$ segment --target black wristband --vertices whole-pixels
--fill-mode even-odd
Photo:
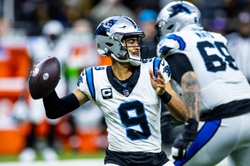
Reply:
[[[166,91],[161,95],[158,95],[163,102],[165,104],[166,104],[171,100],[172,96]]]

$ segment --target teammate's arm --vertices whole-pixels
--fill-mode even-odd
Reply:
[[[171,65],[172,78],[181,86],[182,90],[182,98],[188,110],[189,116],[189,118],[195,119],[198,123],[199,119],[200,109],[200,88],[198,80],[196,75],[193,70],[193,68],[191,64],[185,54],[177,53],[166,58],[167,62]]]
[[[186,154],[186,150],[190,144],[192,142],[193,142],[197,135],[198,124],[199,120],[200,102],[200,88],[198,80],[196,75],[193,70],[192,66],[189,61],[185,54],[173,54],[167,58],[168,63],[171,65],[172,75],[175,80],[179,83],[182,88],[182,98],[188,110],[188,119],[184,126],[181,136],[174,141],[172,149],[172,155],[174,159],[181,160],[185,158]]]
[[[196,74],[192,71],[188,71],[182,76],[181,81],[182,93],[183,91],[182,97],[183,101],[187,107],[189,114],[189,119],[195,119],[198,123],[199,119],[199,112],[200,106],[199,108],[200,100],[200,88],[198,80]]]

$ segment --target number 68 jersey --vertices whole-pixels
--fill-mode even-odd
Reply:
[[[201,92],[201,109],[202,113],[219,105],[233,101],[243,99],[250,98],[250,88],[248,83],[246,79],[235,63],[234,59],[232,57],[229,53],[226,46],[227,45],[227,41],[221,34],[202,30],[202,28],[193,26],[191,27],[188,26],[179,32],[170,33],[166,35],[161,38],[157,46],[157,55],[160,57],[164,57],[173,56],[177,53],[186,55],[186,56],[191,64],[194,72],[196,73],[198,80],[200,84]],[[172,64],[169,65],[173,66]]]
[[[108,134],[109,150],[121,152],[153,152],[157,153],[161,151],[161,134],[160,125],[161,105],[161,101],[157,95],[151,84],[150,76],[148,71],[151,69],[157,77],[156,68],[159,68],[163,75],[166,83],[170,80],[170,70],[168,64],[164,59],[157,58],[153,58],[145,61],[139,66],[135,68],[134,72],[127,83],[120,82],[112,73],[111,66],[103,66],[87,68],[80,75],[78,82],[78,88],[89,97],[89,99],[99,107],[103,114],[107,125]]]

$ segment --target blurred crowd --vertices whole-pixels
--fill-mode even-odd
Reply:
[[[0,127],[1,141],[0,154],[19,154],[20,161],[33,161],[36,157],[37,151],[41,151],[45,160],[57,160],[56,150],[61,148],[84,152],[94,152],[107,146],[106,138],[105,125],[100,110],[95,106],[90,103],[85,105],[73,113],[61,119],[53,120],[48,120],[45,116],[42,100],[34,100],[29,96],[27,83],[28,77],[33,65],[39,60],[52,56],[56,56],[59,60],[61,65],[62,77],[56,91],[62,96],[75,89],[79,74],[83,69],[89,66],[104,65],[110,64],[110,59],[98,56],[97,54],[93,31],[102,20],[112,15],[126,15],[137,21],[146,35],[142,42],[149,47],[149,57],[156,56],[154,37],[156,33],[154,27],[156,18],[158,13],[163,6],[173,0],[135,0],[131,1],[115,0],[0,0]],[[230,51],[241,69],[250,81],[249,57],[250,41],[250,1],[244,0],[220,0],[216,1],[204,0],[189,0],[198,7],[203,14],[202,17],[204,29],[218,32],[224,35],[228,38]]]

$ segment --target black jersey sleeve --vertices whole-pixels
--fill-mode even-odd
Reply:
[[[79,102],[76,97],[73,93],[71,93],[65,96],[66,97],[59,98],[56,92],[54,90],[52,93],[47,96],[43,98],[44,107],[45,107],[46,116],[51,119],[55,119],[63,116],[76,109],[80,106]]]
[[[179,85],[181,81],[181,79],[182,75],[189,71],[193,71],[193,68],[189,60],[185,54],[179,53],[177,53],[167,57],[166,60],[169,63],[172,74],[172,79],[174,79]]]

